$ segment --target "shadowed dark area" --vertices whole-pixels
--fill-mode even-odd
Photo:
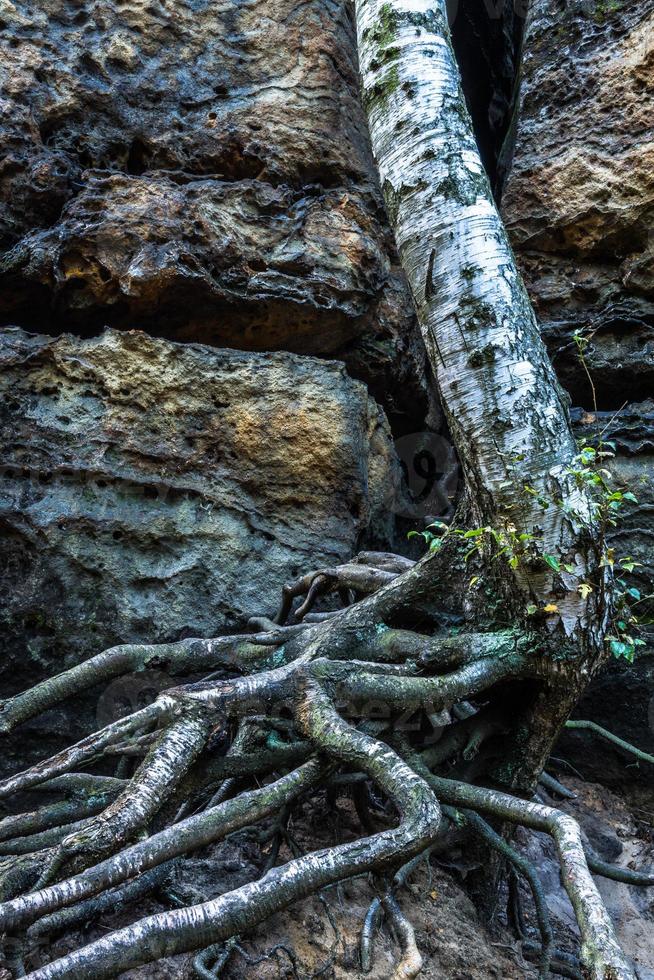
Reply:
[[[511,164],[515,136],[512,125],[519,84],[519,69],[527,1],[515,2],[511,0],[460,0],[458,4],[450,4],[453,43],[460,69],[467,103],[472,119],[483,163],[488,173],[496,200],[500,201],[503,189]]]

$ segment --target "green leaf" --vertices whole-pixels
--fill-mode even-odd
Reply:
[[[533,615],[538,611],[538,607],[537,606],[533,604],[529,604],[526,609],[527,615]]]
[[[614,657],[618,658],[627,656],[629,649],[626,643],[616,639],[612,639],[609,644],[610,650]]]
[[[633,503],[636,504],[638,503],[638,500],[633,493],[629,492],[625,492],[623,495],[623,499]]]
[[[565,563],[564,567],[567,572],[571,574],[575,574],[576,572],[576,567],[570,564]]]
[[[544,554],[543,559],[554,571],[559,572],[561,568],[559,559],[556,556],[548,554]]]
[[[443,537],[434,537],[429,546],[430,553],[436,551],[442,546],[443,542]]]
[[[638,589],[634,587],[630,587],[627,591],[627,594],[634,598],[636,600],[641,600],[641,594]]]

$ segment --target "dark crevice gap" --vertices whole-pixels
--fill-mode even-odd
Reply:
[[[515,135],[514,124],[519,88],[519,76],[527,3],[510,0],[459,0],[450,10],[453,43],[462,78],[464,92],[476,135],[482,161],[487,171],[496,200],[499,204],[511,163]]]

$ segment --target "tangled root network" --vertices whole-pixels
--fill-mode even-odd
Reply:
[[[245,828],[262,825],[275,845],[259,878],[202,904],[173,907],[136,921],[28,974],[34,980],[113,977],[144,963],[194,950],[198,976],[218,976],[239,938],[288,904],[353,876],[371,874],[379,895],[368,912],[361,934],[361,969],[371,969],[375,929],[383,914],[392,923],[399,947],[395,978],[417,977],[422,965],[413,930],[397,904],[394,893],[425,854],[463,832],[481,840],[527,880],[535,901],[541,941],[524,949],[539,960],[541,977],[556,972],[612,980],[633,977],[589,870],[619,874],[584,852],[581,831],[575,820],[525,794],[512,796],[491,779],[512,730],[509,684],[537,685],[552,667],[526,647],[517,631],[474,632],[464,625],[455,630],[424,610],[425,583],[435,577],[431,557],[417,563],[392,554],[363,552],[345,565],[320,569],[285,587],[278,617],[252,619],[245,634],[151,646],[126,645],[113,648],[3,703],[0,717],[4,733],[86,689],[125,674],[154,667],[191,680],[163,691],[152,703],[96,731],[65,750],[0,783],[0,796],[42,804],[0,820],[0,929],[12,950],[28,952],[32,943],[121,905],[130,905],[168,880],[185,856]],[[538,873],[495,828],[508,821],[551,834],[558,851],[564,883],[578,919],[582,942],[578,963],[556,952]],[[336,784],[352,794],[361,823],[361,838],[276,863],[292,805],[302,797],[323,793]],[[652,877],[620,871],[636,884],[653,884]],[[371,808],[385,811],[384,829],[376,830]],[[23,976],[17,953],[8,970]],[[330,611],[313,612],[317,600]]]

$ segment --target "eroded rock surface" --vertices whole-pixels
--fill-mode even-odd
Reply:
[[[377,185],[359,98],[353,26],[347,3],[313,0],[299,6],[291,0],[216,4],[201,0],[94,0],[82,7],[70,0],[46,0],[36,7],[21,0],[1,3],[5,43],[1,149],[5,158],[0,183],[3,210],[0,231],[6,253],[2,262],[0,314],[4,321],[54,333],[69,329],[88,335],[105,326],[142,327],[157,335],[253,350],[285,349],[312,354],[340,354],[396,413],[425,412],[424,355],[404,280],[398,271]]]
[[[654,1],[646,0],[637,4],[584,0],[561,4],[533,0],[526,30],[522,90],[513,169],[502,201],[505,218],[559,378],[571,395],[576,433],[587,438],[600,435],[616,443],[617,458],[611,464],[617,483],[627,486],[639,500],[638,508],[629,508],[612,536],[617,556],[631,555],[640,563],[627,583],[645,595],[654,592],[654,483],[654,262]],[[624,661],[613,664],[587,695],[577,711],[652,752],[654,748],[654,658],[649,651],[631,669]],[[614,783],[638,782],[651,785],[651,773],[631,767],[625,755],[578,735],[566,737],[561,751],[585,774]],[[652,622],[652,603],[645,601],[635,610],[647,621]],[[583,364],[573,337],[577,332],[586,338]]]
[[[323,562],[332,563],[349,556],[363,535],[372,530],[382,542],[388,529],[388,487],[396,475],[387,422],[361,383],[350,380],[341,364],[284,353],[253,354],[157,341],[140,332],[109,332],[83,342],[69,335],[55,339],[6,328],[0,338],[1,443],[0,518],[3,533],[2,596],[3,692],[33,683],[37,675],[61,669],[113,643],[137,639],[154,642],[186,635],[215,635],[260,612],[273,613],[283,582]]]
[[[564,381],[577,404],[591,405],[588,381],[572,351],[571,336],[576,330],[595,333],[587,359],[598,380],[599,409],[608,409],[651,396],[654,386],[654,9],[652,0],[631,4],[584,0],[558,5],[542,0],[534,0],[526,33],[521,101],[513,168],[503,199],[505,217],[545,334]]]

